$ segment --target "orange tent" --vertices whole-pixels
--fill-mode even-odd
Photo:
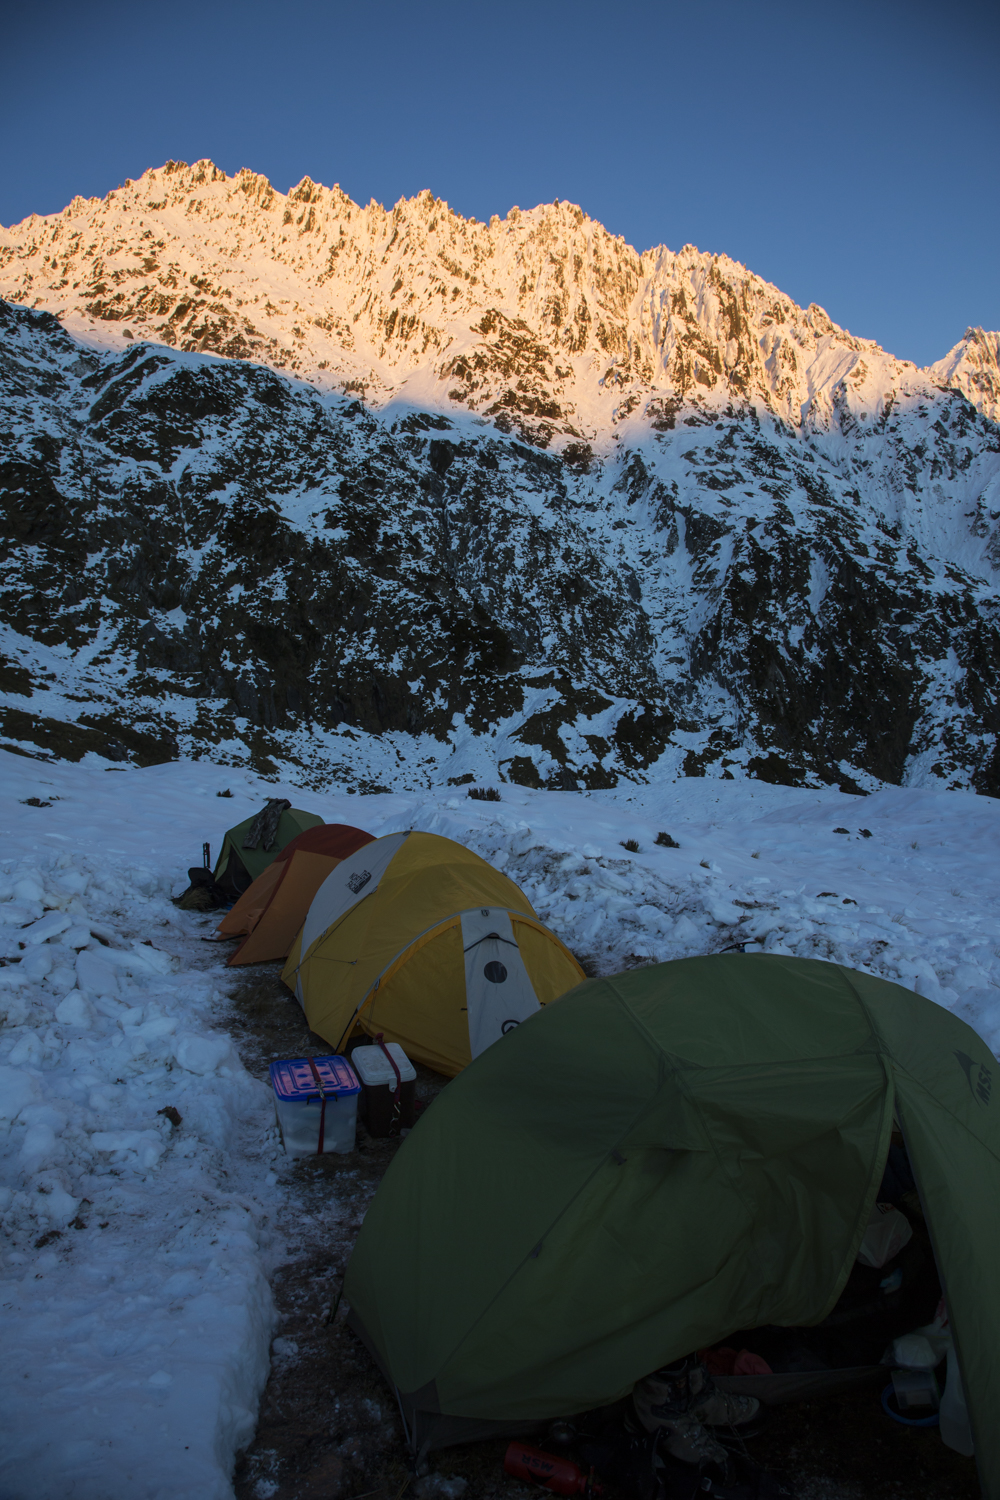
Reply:
[[[331,872],[343,859],[373,841],[370,834],[348,825],[324,824],[309,828],[288,843],[263,872],[248,888],[223,919],[217,930],[219,937],[243,936],[244,940],[227,961],[230,966],[285,958],[304,921],[316,891]]]

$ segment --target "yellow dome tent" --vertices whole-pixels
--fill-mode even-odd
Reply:
[[[340,1051],[355,1028],[401,1043],[409,1056],[447,1075],[455,1075],[504,1033],[580,982],[584,972],[559,939],[538,919],[526,897],[514,883],[473,852],[442,836],[412,831],[379,838],[341,861],[317,892],[281,977],[301,1002],[311,1028]]]

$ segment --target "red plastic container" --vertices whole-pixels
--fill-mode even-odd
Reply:
[[[568,1459],[556,1456],[531,1445],[514,1441],[507,1448],[504,1463],[505,1471],[515,1477],[529,1481],[547,1488],[556,1494],[567,1496],[590,1493],[592,1489],[596,1492],[597,1486],[591,1486],[589,1477],[579,1466]]]

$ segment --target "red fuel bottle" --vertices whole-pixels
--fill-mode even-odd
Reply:
[[[589,1477],[578,1465],[567,1459],[553,1455],[531,1445],[515,1441],[510,1443],[506,1452],[504,1463],[505,1471],[515,1477],[533,1482],[546,1488],[556,1494],[567,1496],[582,1494],[600,1493],[599,1486],[592,1485]]]

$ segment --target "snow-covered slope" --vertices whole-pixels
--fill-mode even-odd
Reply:
[[[477,776],[564,787],[697,773],[858,786],[939,777],[947,784],[1000,790],[997,600],[1000,518],[997,335],[972,330],[941,364],[923,372],[842,331],[815,305],[806,310],[725,257],[631,249],[570,205],[557,203],[482,224],[463,220],[427,192],[386,212],[305,181],[286,198],[247,171],[230,178],[204,162],[168,165],[109,195],[3,232],[0,263],[0,465],[5,518],[3,728],[8,744],[151,760],[197,751],[364,786]]]

